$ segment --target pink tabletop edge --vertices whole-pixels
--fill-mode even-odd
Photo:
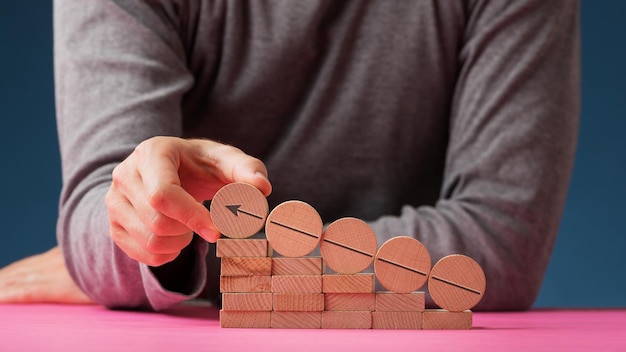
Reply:
[[[78,306],[35,304],[31,305],[0,305],[0,351],[28,351],[32,350],[61,351],[166,351],[192,348],[213,351],[327,351],[380,351],[425,348],[438,351],[465,350],[470,351],[513,350],[626,350],[626,309],[585,309],[575,310],[543,309],[526,312],[496,313],[474,313],[474,329],[463,331],[330,330],[236,329],[219,328],[218,309],[205,305],[181,305],[162,312],[113,311],[94,305]]]

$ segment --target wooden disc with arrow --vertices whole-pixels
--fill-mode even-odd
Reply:
[[[257,233],[263,228],[268,212],[268,205],[266,197],[255,187],[246,183],[231,183],[221,188],[212,199],[210,208],[211,218],[214,224],[223,235],[230,238],[247,238]]]

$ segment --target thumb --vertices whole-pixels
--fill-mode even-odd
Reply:
[[[272,186],[269,180],[267,168],[261,160],[247,154],[240,149],[233,146],[221,144],[213,141],[202,141],[209,144],[204,145],[205,156],[214,163],[216,176],[225,183],[242,182],[250,184],[254,186],[262,192],[266,197],[272,192]]]
[[[253,185],[263,193],[267,197],[271,193],[272,189],[271,183],[270,183],[265,166],[261,163],[262,167],[260,167],[253,162],[246,162],[242,163],[238,163],[234,168],[232,174],[233,182],[244,182]]]

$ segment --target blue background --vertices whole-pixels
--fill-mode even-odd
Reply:
[[[626,22],[622,19],[626,10],[626,2],[606,0],[583,0],[581,9],[582,31],[583,92],[581,126],[576,163],[557,243],[536,306],[582,307],[626,307],[626,253],[626,205],[626,88]],[[54,112],[52,57],[52,14],[51,1],[3,1],[0,5],[0,152],[3,160],[0,175],[1,222],[0,267],[20,258],[47,250],[55,244],[55,226],[58,196],[61,187],[60,164]]]

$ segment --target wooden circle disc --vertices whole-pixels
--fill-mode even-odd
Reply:
[[[268,212],[268,205],[266,197],[255,187],[249,184],[243,183],[232,183],[226,185],[217,191],[211,202],[210,209],[211,219],[218,230],[224,235],[230,238],[246,238],[251,236],[258,232],[263,228]]]
[[[483,271],[479,264],[471,258],[465,255],[455,254],[443,258],[434,265],[431,271],[428,281],[428,286],[429,292],[434,302],[440,307],[449,311],[458,312],[470,309],[476,305],[481,299],[484,293],[486,286],[486,279]]]
[[[431,266],[431,258],[429,253],[425,246],[419,241],[413,238],[405,236],[399,236],[388,240],[381,246],[376,255],[374,262],[374,268],[377,279],[387,290],[398,293],[407,293],[415,291],[422,287],[426,283]]]
[[[273,249],[282,255],[288,257],[298,257],[306,255],[313,251],[319,243],[323,229],[323,223],[319,214],[313,207],[306,203],[301,201],[291,200],[280,204],[272,210],[267,219],[265,230],[267,239]]]
[[[320,251],[324,261],[334,272],[341,274],[353,274],[361,272],[371,264],[377,249],[377,240],[374,232],[369,225],[362,220],[348,217],[337,220],[330,224],[324,232],[320,244]]]

